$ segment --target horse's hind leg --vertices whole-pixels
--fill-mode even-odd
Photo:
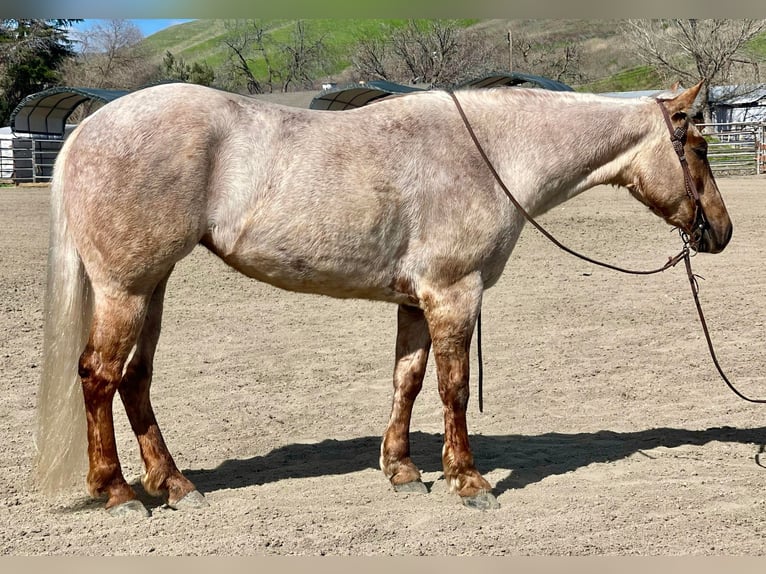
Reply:
[[[203,506],[207,503],[191,482],[180,473],[164,441],[154,414],[150,399],[150,388],[152,376],[154,356],[160,333],[164,294],[168,276],[156,287],[152,296],[135,352],[125,371],[118,390],[132,428],[138,441],[145,470],[142,483],[147,492],[156,496],[167,493],[168,505],[174,508],[181,506]]]
[[[114,433],[112,404],[114,396],[121,382],[124,366],[141,330],[148,303],[148,297],[124,292],[106,294],[96,289],[94,300],[94,313],[88,342],[79,360],[79,373],[81,378],[85,405],[87,424],[89,468],[87,479],[88,489],[92,496],[107,494],[106,509],[113,513],[134,512],[148,514],[123,476],[118,457]]]
[[[460,495],[465,505],[483,510],[499,506],[491,491],[491,486],[481,475],[475,467],[468,439],[466,413],[469,396],[469,346],[480,307],[483,287],[478,273],[466,277],[455,284],[445,288],[431,289],[421,297],[433,342],[433,350],[436,362],[439,393],[443,404],[445,430],[442,457],[445,478],[451,491]]]
[[[420,472],[410,458],[409,430],[413,404],[422,387],[431,341],[427,323],[421,309],[399,305],[396,351],[396,360],[393,379],[394,385],[394,393],[391,416],[381,447],[380,467],[396,491],[406,491],[427,492],[426,486],[422,483]]]

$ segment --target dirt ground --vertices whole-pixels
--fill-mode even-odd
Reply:
[[[413,415],[413,455],[431,492],[427,495],[395,494],[377,467],[380,439],[389,415],[396,309],[384,304],[285,293],[235,274],[201,247],[180,263],[170,281],[152,396],[165,437],[179,465],[211,503],[205,510],[175,511],[144,495],[151,518],[112,518],[82,492],[51,501],[38,494],[29,482],[40,357],[48,218],[47,188],[4,188],[0,198],[0,554],[147,555],[685,555],[690,554],[763,555],[766,526],[766,468],[758,463],[766,438],[766,407],[738,400],[717,376],[706,350],[683,270],[679,267],[655,277],[626,276],[592,266],[559,251],[534,230],[526,229],[500,283],[486,294],[483,312],[485,369],[484,414],[477,412],[474,362],[469,424],[477,466],[494,486],[501,508],[487,513],[470,510],[446,490],[440,467],[441,409],[432,365]],[[736,227],[730,247],[720,255],[698,255],[692,263],[703,277],[701,297],[722,364],[744,393],[764,398],[764,308],[763,223],[766,219],[766,178],[723,178],[719,181]],[[678,236],[621,190],[601,187],[547,213],[542,221],[563,241],[594,256],[637,268],[657,267],[680,248]],[[120,402],[115,403],[118,438],[126,478],[137,484],[141,470],[137,449]]]

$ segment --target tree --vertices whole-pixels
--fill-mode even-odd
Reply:
[[[392,50],[404,65],[409,73],[411,82],[436,84],[444,82],[448,76],[453,76],[453,64],[459,51],[459,29],[452,21],[434,20],[410,20],[404,28],[394,29],[391,36]]]
[[[326,59],[327,51],[322,37],[318,37],[312,34],[305,21],[298,20],[293,30],[291,42],[280,46],[283,62],[281,77],[282,81],[282,91],[286,92],[292,86],[304,89],[310,88],[318,75],[322,73],[322,62]]]
[[[267,90],[272,91],[274,72],[270,61],[269,54],[265,47],[266,28],[260,20],[235,20],[226,23],[227,35],[223,42],[229,49],[228,71],[230,88],[234,88],[243,81],[249,94],[260,94]],[[259,54],[266,65],[267,77],[263,81],[258,79],[255,72],[255,58]]]
[[[143,35],[136,25],[128,20],[120,19],[113,19],[98,23],[88,30],[72,34],[80,46],[78,57],[66,62],[61,73],[68,84],[109,89],[134,89],[146,83],[156,71],[156,66],[150,63],[146,50],[142,45]]]
[[[170,51],[166,51],[160,71],[160,75],[163,80],[174,80],[208,86],[214,85],[215,77],[215,73],[211,66],[205,62],[194,62],[190,65],[181,57],[174,56]]]
[[[306,89],[311,87],[317,78],[330,66],[332,62],[322,37],[315,33],[306,21],[300,20],[296,22],[288,41],[278,39],[262,20],[237,20],[227,23],[228,32],[224,41],[229,51],[228,73],[230,90],[245,87],[250,94],[272,92],[276,89],[284,92],[296,88]]]
[[[359,39],[351,61],[360,80],[377,79],[405,83],[424,83],[434,85],[449,85],[479,74],[499,69],[503,66],[498,45],[493,44],[479,34],[462,28],[456,20],[410,20],[402,27],[389,26],[381,37],[365,37]]]
[[[708,103],[710,85],[725,84],[734,81],[758,81],[758,60],[748,52],[748,42],[764,30],[765,20],[725,19],[696,20],[662,19],[658,20],[627,20],[626,32],[638,55],[648,64],[654,67],[670,83],[677,81],[687,85],[692,85],[703,79],[703,86],[699,96],[705,121],[711,122],[711,114]]]
[[[580,68],[580,47],[577,42],[569,41],[561,44],[532,39],[523,29],[514,32],[512,36],[513,48],[512,53],[516,56],[512,67],[520,70],[570,84],[581,84],[586,79]]]
[[[32,19],[23,20],[0,19],[0,121],[5,125],[13,108],[26,96],[58,84],[60,80],[57,68],[68,58],[75,56],[72,43],[67,34],[67,29],[80,20],[64,19],[50,19],[46,20]]]
[[[389,42],[388,38],[373,37],[366,36],[358,38],[355,51],[351,58],[351,61],[357,75],[361,78],[367,80],[393,80],[394,71],[391,67],[391,55],[389,52]]]

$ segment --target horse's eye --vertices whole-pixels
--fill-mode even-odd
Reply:
[[[691,150],[701,159],[705,159],[707,155],[708,145],[707,140],[700,138],[699,140],[695,139],[690,146]]]
[[[707,155],[707,146],[694,146],[693,148],[692,146],[692,151],[701,159],[705,159]]]

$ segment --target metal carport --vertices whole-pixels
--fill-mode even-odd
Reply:
[[[15,183],[39,183],[48,182],[52,174],[53,164],[67,132],[67,120],[79,105],[89,101],[103,105],[128,93],[126,90],[109,90],[93,88],[65,87],[56,87],[29,95],[21,101],[12,112],[10,119],[10,126],[13,132],[12,149],[13,163],[12,178]]]
[[[63,138],[65,134],[66,122],[69,117],[79,105],[91,100],[105,104],[128,93],[126,90],[111,90],[91,88],[67,87],[55,87],[28,96],[19,103],[11,114],[11,127],[14,132],[35,135],[43,135],[53,138]]]
[[[430,89],[426,87],[408,86],[386,81],[371,81],[342,87],[338,87],[325,90],[312,99],[309,107],[313,109],[328,110],[346,110],[360,107],[388,97]],[[456,85],[451,89],[478,88],[487,88],[501,86],[534,87],[556,91],[574,91],[571,87],[565,84],[545,77],[515,72],[497,72],[478,77]]]

